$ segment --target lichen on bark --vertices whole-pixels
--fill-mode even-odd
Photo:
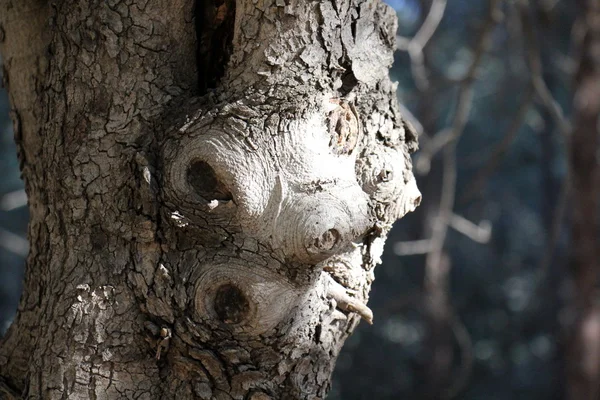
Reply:
[[[50,24],[32,27],[51,37],[36,57],[48,61],[48,70],[30,69],[27,73],[44,83],[30,98],[43,106],[45,122],[24,131],[23,152],[32,151],[29,139],[42,132],[44,139],[37,167],[30,157],[23,167],[33,212],[30,228],[32,246],[20,315],[0,349],[0,373],[11,386],[34,398],[83,398],[324,399],[336,358],[343,343],[362,318],[371,323],[373,317],[365,303],[390,224],[416,207],[421,199],[413,177],[409,153],[416,149],[416,133],[397,111],[395,86],[389,78],[396,27],[395,12],[379,1],[354,0],[216,1],[215,10],[201,9],[207,21],[231,24],[232,34],[210,28],[199,36],[199,58],[217,50],[222,69],[197,63],[191,1],[70,1],[57,3],[47,12]],[[10,68],[19,52],[9,44],[3,46],[9,79],[23,73]],[[0,22],[5,25],[24,16],[9,0],[3,2],[9,16]],[[220,78],[198,82],[197,67],[216,72]],[[10,87],[16,112],[27,112],[18,100],[19,88]],[[29,328],[34,340],[22,340],[19,335]],[[214,37],[232,41],[215,47]]]

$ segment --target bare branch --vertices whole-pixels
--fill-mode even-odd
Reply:
[[[456,147],[458,140],[462,134],[467,121],[472,101],[473,83],[475,79],[473,75],[482,59],[483,54],[487,49],[490,35],[499,20],[501,0],[491,0],[489,13],[477,46],[476,55],[469,69],[470,78],[465,80],[461,86],[461,92],[459,96],[459,102],[454,120],[450,129],[443,133],[443,135],[434,137],[432,147],[425,154],[431,159],[432,154],[439,149],[444,148],[443,160],[444,174],[442,185],[442,193],[438,215],[435,219],[431,238],[433,251],[428,254],[426,261],[426,280],[439,275],[433,271],[440,263],[447,230],[452,214],[454,203],[456,180]]]
[[[492,154],[486,164],[468,186],[469,190],[461,198],[459,203],[464,203],[474,198],[483,188],[486,182],[496,169],[506,153],[516,138],[525,120],[526,115],[530,109],[534,93],[533,85],[531,83],[526,91],[518,110],[511,122],[509,127],[502,139],[492,150]]]
[[[433,137],[429,142],[425,144],[417,162],[417,171],[421,173],[428,173],[430,163],[434,155],[450,143],[458,140],[462,133],[466,125],[471,110],[473,97],[473,85],[476,80],[476,73],[483,56],[487,51],[489,47],[491,35],[495,26],[500,22],[502,15],[500,9],[501,0],[490,0],[490,11],[485,22],[474,52],[474,58],[466,74],[460,81],[460,88],[457,107],[452,125],[448,128],[444,129]]]
[[[428,14],[419,30],[413,38],[406,38],[401,36],[397,36],[397,49],[407,51],[411,60],[411,70],[417,87],[422,91],[426,90],[429,84],[424,62],[424,49],[437,29],[443,17],[447,4],[447,0],[434,0],[431,6]]]
[[[572,129],[569,122],[565,117],[561,107],[555,99],[545,82],[543,75],[543,70],[539,46],[534,29],[534,24],[530,17],[529,0],[520,0],[517,4],[524,36],[524,40],[528,65],[531,73],[532,81],[535,92],[538,97],[550,114],[562,135],[567,139]]]

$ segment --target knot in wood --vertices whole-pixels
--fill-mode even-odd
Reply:
[[[360,188],[349,186],[345,190],[321,192],[299,195],[279,214],[279,220],[286,222],[277,226],[276,238],[282,241],[274,244],[284,249],[286,256],[297,261],[314,265],[337,253],[345,251],[356,238],[360,237],[367,231],[369,224],[364,193],[359,192]],[[291,227],[293,234],[286,237],[286,230]]]
[[[421,195],[416,185],[414,177],[410,174],[405,173],[410,162],[409,155],[401,148],[393,148],[381,145],[374,148],[373,152],[362,157],[357,160],[357,177],[364,192],[368,194],[372,200],[387,206],[387,214],[390,221],[394,221],[409,212],[414,210],[420,203]]]
[[[393,171],[390,169],[384,168],[380,170],[377,176],[378,180],[381,182],[388,182],[392,180],[393,178]]]
[[[333,249],[340,240],[341,236],[339,231],[336,229],[329,229],[321,235],[313,240],[313,242],[307,246],[308,251],[312,253],[318,253],[322,251],[329,251]]]
[[[246,319],[250,312],[250,306],[248,301],[241,289],[234,285],[230,284],[225,284],[217,289],[214,301],[214,309],[217,316],[222,322],[229,324],[238,324]]]
[[[289,282],[287,278],[260,265],[231,262],[224,264],[207,264],[202,266],[200,276],[197,278],[194,303],[194,314],[197,321],[211,321],[216,322],[218,326],[233,333],[262,334],[269,331],[289,316],[290,310],[297,305],[303,290],[295,287]]]

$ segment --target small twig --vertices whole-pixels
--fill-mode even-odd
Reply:
[[[338,308],[344,311],[357,313],[359,315],[368,323],[372,325],[373,323],[373,314],[372,310],[359,300],[350,296],[347,292],[346,288],[336,281],[328,274],[325,275],[328,277],[327,296],[335,300]]]
[[[425,143],[422,151],[419,155],[417,160],[416,167],[417,171],[422,174],[429,173],[433,156],[442,149],[455,145],[455,143],[462,134],[466,125],[472,107],[473,93],[471,85],[463,85],[460,90],[457,108],[452,125],[444,129],[434,136],[430,141]]]
[[[489,221],[485,220],[481,222],[477,225],[461,216],[453,213],[448,223],[452,228],[479,243],[488,243],[491,237],[491,231],[492,229]],[[423,240],[407,241],[398,242],[394,244],[394,253],[399,256],[426,254],[433,250],[432,240],[428,239],[421,239]]]
[[[569,122],[565,117],[562,109],[552,94],[545,82],[540,52],[540,48],[534,30],[534,25],[529,13],[529,0],[520,0],[517,4],[524,36],[524,40],[528,65],[531,73],[533,85],[536,94],[540,100],[552,117],[561,134],[566,138],[570,137],[571,127]]]
[[[535,94],[549,113],[564,141],[567,149],[570,145],[572,128],[571,124],[564,115],[563,110],[553,96],[545,82],[541,56],[540,46],[535,33],[532,19],[530,15],[530,7],[529,0],[520,0],[516,5],[517,13],[520,18],[526,52],[527,62],[532,78],[532,86]],[[569,178],[565,177],[561,185],[561,190],[553,214],[550,231],[545,250],[537,268],[538,276],[538,282],[536,290],[538,297],[543,298],[544,283],[549,276],[548,269],[554,257],[554,252],[559,240],[567,209],[570,192],[570,186]],[[573,28],[572,35],[574,42],[578,42],[581,35],[577,22]],[[576,50],[577,43],[572,43],[572,47]]]
[[[491,156],[486,164],[468,186],[469,190],[460,199],[459,203],[464,203],[469,201],[481,191],[489,177],[495,171],[503,157],[515,140],[520,130],[531,107],[531,103],[534,93],[533,85],[529,85],[527,90],[517,112],[504,136],[500,142],[494,146]]]
[[[425,268],[426,282],[426,287],[438,285],[430,281],[440,275],[434,272],[440,263],[444,244],[454,205],[456,185],[456,145],[464,130],[472,104],[472,95],[475,72],[488,46],[489,38],[493,29],[499,21],[501,0],[491,0],[489,13],[477,46],[476,55],[469,69],[468,76],[473,77],[465,80],[461,87],[457,109],[451,128],[439,140],[437,135],[433,140],[440,143],[433,146],[434,152],[430,147],[428,156],[430,160],[433,153],[439,149],[444,148],[443,161],[444,171],[440,204],[438,214],[434,221],[431,238],[432,246],[432,251],[427,255]]]
[[[436,154],[447,146],[452,142],[457,141],[463,132],[469,117],[472,106],[473,94],[474,91],[473,86],[476,79],[476,73],[484,55],[489,47],[491,34],[494,28],[501,21],[500,0],[491,0],[490,5],[490,11],[487,19],[484,23],[479,39],[474,51],[474,58],[470,65],[469,69],[465,75],[460,81],[460,88],[456,110],[452,124],[435,135],[425,144],[418,158],[416,167],[419,172],[426,173],[429,171],[430,162]]]
[[[442,192],[438,214],[434,221],[431,238],[427,240],[421,241],[398,243],[395,249],[396,254],[415,254],[424,253],[427,249],[426,268],[426,287],[434,287],[438,285],[431,281],[436,279],[441,274],[433,272],[441,262],[441,256],[448,228],[452,221],[456,184],[456,145],[466,126],[472,105],[473,95],[473,85],[475,81],[475,73],[488,46],[489,38],[493,29],[500,22],[500,0],[491,0],[488,18],[484,24],[482,33],[476,47],[475,56],[467,74],[461,83],[457,108],[452,124],[434,137],[424,148],[417,161],[416,169],[429,170],[430,161],[435,153],[444,148]],[[464,230],[468,235],[473,233],[473,230],[469,230],[462,220],[454,219],[458,231]],[[476,238],[485,239],[485,235],[479,236],[482,231],[477,231]]]
[[[492,226],[490,222],[486,220],[482,221],[477,225],[465,218],[457,214],[453,213],[450,219],[449,223],[452,228],[466,236],[472,240],[479,243],[488,243],[491,237]]]

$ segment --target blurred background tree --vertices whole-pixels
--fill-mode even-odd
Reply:
[[[397,224],[388,241],[369,304],[375,314],[375,326],[361,325],[340,354],[330,399],[519,399],[538,400],[598,398],[584,396],[598,389],[597,376],[591,375],[578,398],[572,388],[583,381],[576,367],[581,353],[566,358],[572,348],[590,352],[578,332],[587,327],[595,344],[600,347],[600,314],[586,311],[595,304],[598,254],[597,195],[592,184],[598,175],[598,124],[593,127],[594,101],[600,102],[600,89],[585,91],[592,84],[600,85],[598,75],[600,18],[583,18],[599,12],[599,0],[387,0],[399,17],[398,49],[392,75],[399,82],[398,97],[421,135],[421,151],[414,156],[415,167],[423,198],[422,206]],[[26,229],[27,218],[26,199],[20,179],[6,93],[0,90],[0,325],[0,334],[10,325],[18,303],[24,258],[27,252]],[[583,237],[589,251],[577,259],[571,239]],[[591,110],[574,101],[579,92],[592,103]],[[587,164],[577,164],[581,154],[587,155]]]

